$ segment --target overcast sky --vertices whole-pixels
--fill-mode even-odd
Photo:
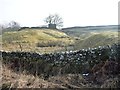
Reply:
[[[21,26],[35,26],[44,25],[44,18],[48,16],[50,14],[54,14],[56,13],[60,15],[63,19],[64,23],[64,27],[80,26],[84,26],[107,25],[117,25],[118,23],[118,1],[120,0],[0,0],[0,23],[5,23],[13,20],[20,23]]]

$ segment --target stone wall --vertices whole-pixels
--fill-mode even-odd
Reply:
[[[1,51],[2,55],[2,62],[7,65],[11,68],[15,70],[16,72],[20,72],[27,71],[25,72],[35,74],[39,75],[43,74],[48,76],[49,75],[67,74],[70,73],[89,73],[93,66],[101,62],[105,62],[106,60],[110,60],[114,61],[119,62],[120,58],[117,56],[119,56],[120,44],[115,44],[111,46],[108,46],[104,47],[100,46],[97,48],[83,49],[76,51],[72,51],[59,53],[43,54],[34,53],[26,52],[9,52]]]

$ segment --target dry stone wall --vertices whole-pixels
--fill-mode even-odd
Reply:
[[[100,46],[97,48],[82,49],[77,51],[73,51],[57,53],[46,54],[42,54],[26,52],[9,52],[1,51],[2,57],[2,62],[7,65],[9,66],[17,72],[21,72],[26,71],[27,73],[31,73],[37,75],[35,74],[39,75],[44,74],[44,76],[55,75],[61,74],[76,73],[90,73],[91,68],[95,65],[101,62],[103,62],[107,60],[111,60],[114,61],[119,62],[120,58],[119,57],[120,48],[120,44],[115,44],[111,46],[108,46],[110,45],[103,47],[104,46]]]

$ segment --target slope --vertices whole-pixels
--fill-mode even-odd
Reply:
[[[13,51],[20,50],[20,46],[22,49],[22,50],[29,51],[40,51],[42,50],[38,50],[42,47],[42,49],[45,48],[49,50],[49,49],[47,48],[52,47],[51,49],[59,49],[59,47],[62,48],[64,46],[70,45],[70,44],[74,43],[73,39],[69,37],[69,36],[64,33],[60,31],[47,29],[26,29],[19,31],[7,32],[3,33],[2,38],[3,51],[4,50]]]
[[[89,48],[99,47],[97,46],[102,46],[111,45],[115,43],[118,43],[118,39],[119,41],[120,39],[118,36],[118,32],[104,31],[105,32],[96,33],[95,35],[95,33],[92,35],[82,40],[80,39],[76,40],[75,46],[77,46],[74,48],[79,49],[77,48],[81,49],[84,48],[85,49],[91,47]]]

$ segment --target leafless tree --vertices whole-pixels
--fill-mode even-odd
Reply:
[[[57,14],[53,14],[55,15],[49,15],[45,20],[46,23],[49,24],[54,24],[58,27],[62,27],[63,25],[63,19]]]
[[[20,26],[18,22],[12,21],[8,24],[8,27],[13,28],[20,28]]]

